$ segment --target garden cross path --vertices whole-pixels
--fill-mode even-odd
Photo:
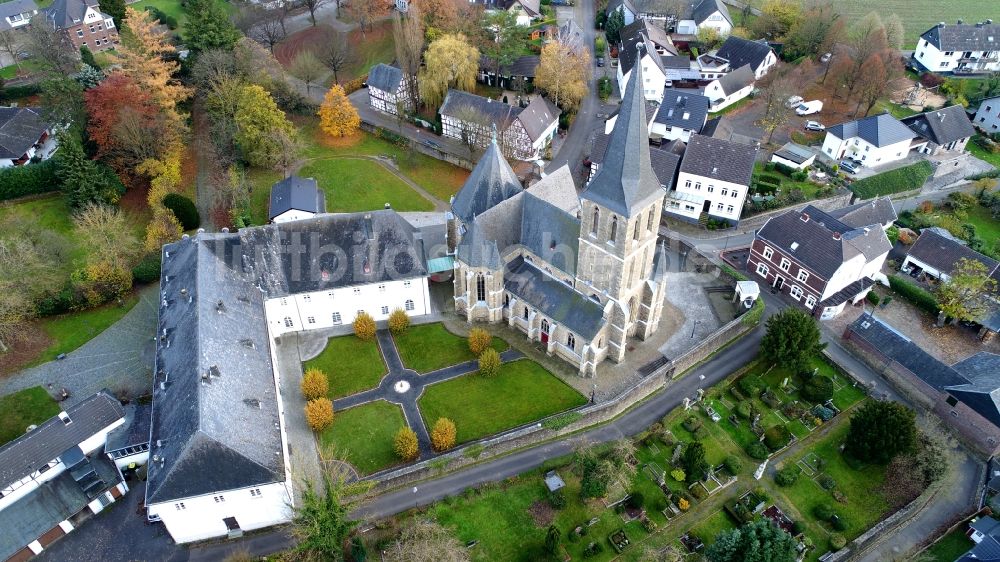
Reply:
[[[335,400],[334,409],[338,411],[378,400],[383,400],[401,406],[408,425],[417,434],[420,451],[420,458],[424,459],[434,455],[432,448],[428,430],[420,413],[417,402],[426,386],[452,379],[478,371],[478,362],[474,360],[461,363],[423,374],[418,373],[404,366],[399,356],[398,351],[389,331],[380,329],[376,334],[381,353],[389,371],[381,380],[378,387]],[[525,357],[522,353],[514,349],[509,349],[500,354],[502,362],[510,362]]]

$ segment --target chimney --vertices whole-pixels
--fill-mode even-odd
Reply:
[[[390,210],[391,208],[391,204],[388,202],[387,201],[384,205],[384,209],[386,210]]]
[[[840,233],[835,231],[834,233],[833,231],[833,239],[835,240],[839,240],[841,239],[841,235]]]
[[[804,222],[808,222],[810,218],[808,214],[804,212],[803,212],[800,217],[800,219]]]
[[[956,25],[963,25],[964,23],[965,22],[961,19],[957,19],[956,21]]]
[[[944,23],[946,22],[939,22],[937,26],[939,28],[944,28],[946,24]]]
[[[946,114],[942,112],[938,112],[937,114],[940,122],[943,122],[945,119]]]

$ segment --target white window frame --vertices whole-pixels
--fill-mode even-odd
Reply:
[[[333,312],[332,315],[332,320],[334,324],[342,324],[342,317],[340,312]]]
[[[810,295],[808,295],[805,300],[805,306],[810,309],[811,309],[815,306],[816,302],[816,300],[814,296]]]
[[[792,263],[786,258],[782,258],[779,267],[782,271],[788,272]]]
[[[802,287],[793,284],[790,289],[789,293],[791,297],[795,299],[796,301],[801,300],[803,293]]]
[[[802,282],[804,283],[808,280],[809,276],[809,272],[803,269],[800,269],[796,276],[797,280]]]
[[[769,270],[768,266],[763,263],[759,263],[758,262],[756,271],[758,275],[763,276],[761,277],[766,277],[769,272]]]
[[[389,314],[389,307],[387,306],[381,306],[381,313],[384,314]]]
[[[411,299],[407,299],[404,304],[404,310],[408,311],[412,311],[415,309],[414,305],[414,301]]]
[[[772,260],[771,259],[773,255],[773,249],[769,247],[765,246],[762,253],[763,257],[768,260]]]

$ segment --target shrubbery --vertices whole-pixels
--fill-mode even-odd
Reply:
[[[741,402],[737,406],[736,411],[738,416],[746,419],[750,419],[752,412],[752,405],[750,401],[746,400]]]
[[[430,435],[432,446],[436,452],[441,452],[446,451],[454,446],[456,439],[457,430],[453,421],[447,418],[440,418],[435,422]]]
[[[802,389],[802,396],[808,400],[819,403],[823,403],[832,398],[834,390],[834,384],[832,379],[825,375],[816,374],[807,380]]]
[[[890,288],[907,301],[932,315],[937,315],[940,308],[934,296],[929,292],[921,288],[900,276],[890,274],[889,278]]]
[[[161,272],[161,253],[158,251],[147,254],[132,270],[133,282],[136,284],[146,284],[159,281]]]
[[[767,429],[764,434],[764,444],[773,451],[776,451],[786,446],[790,441],[792,436],[787,428],[783,425],[776,425]]]
[[[196,207],[191,199],[176,193],[169,193],[164,197],[162,202],[164,206],[171,211],[180,223],[184,231],[198,228],[200,221],[200,217]]]
[[[329,390],[329,384],[328,379],[325,373],[318,369],[312,368],[305,371],[300,387],[302,394],[306,400],[312,400],[326,396]]]
[[[482,328],[473,328],[468,335],[468,343],[470,351],[477,356],[481,355],[490,345],[492,340],[492,337],[489,332]]]
[[[501,360],[498,352],[492,348],[488,348],[479,356],[479,374],[486,377],[494,377],[499,374],[501,365]]]
[[[393,450],[402,460],[407,461],[415,460],[419,453],[419,447],[416,433],[408,427],[404,426],[399,429],[394,438]]]
[[[830,544],[831,550],[837,551],[845,547],[847,542],[844,536],[839,534],[835,534],[830,537]]]
[[[371,315],[366,312],[362,311],[358,313],[353,322],[353,326],[354,334],[360,339],[364,341],[372,341],[375,337],[377,326],[375,321]]]
[[[410,323],[410,319],[404,309],[400,308],[396,308],[391,312],[388,322],[389,330],[395,334],[401,333],[409,327]]]
[[[746,375],[739,380],[739,388],[747,395],[751,397],[757,396],[764,387],[765,383],[761,377],[754,375]]]
[[[734,476],[738,474],[742,469],[742,461],[738,456],[734,455],[730,455],[725,458],[723,463],[727,471],[728,471]]]
[[[145,11],[149,12],[151,16],[157,20],[162,24],[165,25],[172,30],[177,29],[178,25],[177,19],[167,14],[160,9],[154,6],[145,6]]]
[[[922,160],[917,163],[877,174],[854,182],[850,188],[860,199],[869,199],[882,195],[888,195],[905,191],[919,189],[933,172],[933,167],[928,161]]]
[[[751,458],[759,460],[767,459],[770,453],[767,447],[762,443],[758,441],[753,441],[745,447],[745,451]]]
[[[797,480],[801,471],[797,466],[791,465],[777,471],[775,475],[775,481],[778,485],[787,487],[793,485]]]
[[[308,401],[305,406],[305,416],[308,424],[314,432],[321,432],[328,428],[332,425],[334,418],[334,413],[332,401],[325,397]]]
[[[6,200],[36,194],[50,192],[59,190],[61,184],[56,174],[56,159],[50,159],[29,165],[8,167],[0,169],[0,200]]]

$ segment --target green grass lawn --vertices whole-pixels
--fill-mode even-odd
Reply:
[[[689,532],[700,538],[705,542],[706,546],[711,545],[716,537],[721,533],[728,530],[735,529],[737,526],[733,519],[724,510],[720,510],[704,518],[691,528]]]
[[[419,373],[426,373],[463,362],[472,360],[476,358],[469,349],[467,339],[453,334],[440,323],[412,326],[401,334],[393,335],[401,358],[405,366]],[[490,346],[499,351],[504,351],[508,346],[504,340],[494,337]]]
[[[1000,153],[993,153],[988,151],[972,140],[970,140],[967,144],[966,148],[972,155],[997,167],[1000,167]]]
[[[533,361],[523,359],[502,365],[500,374],[493,378],[485,378],[475,373],[426,387],[423,395],[419,401],[420,410],[429,428],[440,416],[452,419],[457,427],[457,442],[464,442],[490,435],[584,404],[587,400],[578,392]]]
[[[336,457],[345,459],[363,474],[369,474],[401,462],[392,449],[395,433],[406,423],[400,406],[380,400],[336,412],[332,426],[318,435],[322,457],[328,459]]]
[[[38,322],[41,328],[54,342],[40,354],[29,366],[35,365],[53,360],[61,353],[68,353],[78,348],[105,330],[119,320],[133,308],[140,298],[134,293],[130,293],[120,305],[116,303],[110,303],[96,308],[49,317],[42,318]]]
[[[178,34],[183,32],[186,17],[181,0],[140,0],[129,5],[137,10],[143,10],[147,7],[154,7],[160,10],[166,15],[174,18],[178,23]],[[227,13],[232,14],[236,12],[236,6],[225,0],[218,0]]]
[[[966,536],[967,525],[962,525],[957,528],[943,537],[927,549],[924,553],[930,556],[930,560],[934,562],[953,562],[959,558],[973,546],[973,541]]]
[[[40,64],[36,60],[30,59],[21,62],[21,74],[30,74],[36,71],[40,68]],[[17,65],[11,65],[0,68],[0,78],[7,80],[17,77],[18,69]]]
[[[990,210],[977,204],[967,210],[967,217],[961,218],[954,215],[953,211],[941,205],[935,205],[934,210],[930,213],[921,216],[927,218],[933,225],[943,227],[957,237],[964,238],[964,224],[975,226],[976,237],[982,239],[986,248],[994,248],[1000,239],[1000,220],[993,218]],[[973,147],[971,141],[968,146]]]
[[[304,363],[304,369],[317,368],[326,373],[329,383],[328,396],[332,399],[347,396],[376,387],[386,373],[387,369],[381,355],[378,345],[375,341],[364,341],[352,335],[329,338],[326,346],[320,355]]]
[[[880,113],[884,111],[889,113],[894,117],[900,119],[921,113],[905,106],[893,103],[887,100],[880,100],[875,106],[871,112],[872,115]]]
[[[351,32],[348,37],[352,54],[344,71],[338,73],[338,77],[342,83],[368,73],[371,68],[380,63],[391,63],[395,56],[391,19],[373,24],[373,29],[364,34],[357,30]],[[330,80],[332,84],[332,75]]]
[[[30,425],[37,425],[58,414],[61,410],[58,404],[51,398],[46,390],[40,386],[35,386],[0,398],[0,445],[6,444],[25,433],[26,428]]]

